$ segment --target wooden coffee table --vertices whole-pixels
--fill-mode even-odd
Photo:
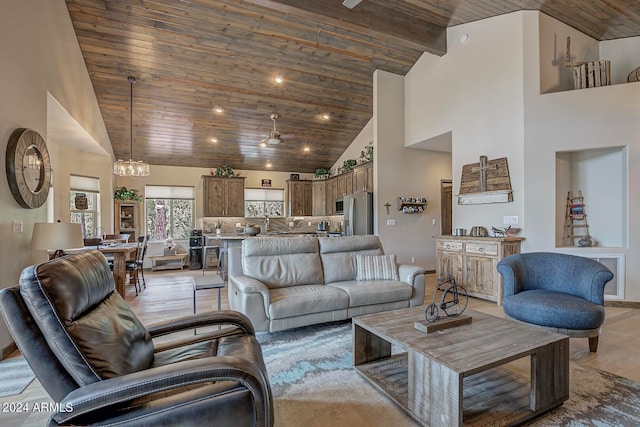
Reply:
[[[467,309],[464,314],[472,317],[472,323],[427,334],[413,327],[416,321],[424,321],[424,306],[360,316],[353,319],[354,365],[360,374],[389,397],[419,423],[426,426],[515,425],[559,406],[569,397],[569,337]],[[526,357],[530,358],[528,374],[503,365]]]

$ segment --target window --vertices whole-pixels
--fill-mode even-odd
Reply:
[[[284,210],[284,190],[280,189],[250,188],[245,189],[245,217],[282,217]]]
[[[194,214],[195,187],[163,186],[145,186],[146,226],[147,232],[152,240],[164,240],[168,238],[177,239],[188,239],[190,232],[194,227],[195,220]]]
[[[75,223],[80,223],[82,229],[83,237],[87,238],[94,237],[98,237],[102,235],[100,224],[99,207],[99,179],[95,178],[71,175],[70,178],[70,222]]]

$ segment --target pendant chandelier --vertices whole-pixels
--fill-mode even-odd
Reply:
[[[113,164],[113,171],[115,175],[126,177],[141,177],[150,175],[149,165],[142,161],[136,161],[132,160],[133,154],[133,84],[137,82],[136,77],[129,76],[128,80],[130,83],[130,158],[128,161],[118,160]]]

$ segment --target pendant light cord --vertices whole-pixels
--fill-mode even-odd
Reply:
[[[132,76],[128,76],[128,80],[130,83],[130,162],[133,158],[133,104],[133,84],[137,82],[136,78]]]

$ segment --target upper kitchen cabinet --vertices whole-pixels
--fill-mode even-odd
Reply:
[[[232,178],[212,176],[203,176],[204,180],[203,188],[204,198],[204,217],[244,217],[244,177],[232,177]]]
[[[348,172],[341,174],[336,177],[337,183],[337,189],[336,198],[340,198],[346,195],[353,194],[353,172]]]
[[[312,181],[306,180],[287,180],[287,189],[288,211],[288,216],[311,216],[313,210]]]
[[[320,180],[316,181],[313,181],[312,188],[312,197],[313,201],[312,206],[312,211],[314,216],[323,216],[327,215],[327,207],[326,198],[327,184],[326,180]]]
[[[373,162],[368,162],[357,166],[353,167],[353,192],[359,192],[364,191],[373,192]]]

